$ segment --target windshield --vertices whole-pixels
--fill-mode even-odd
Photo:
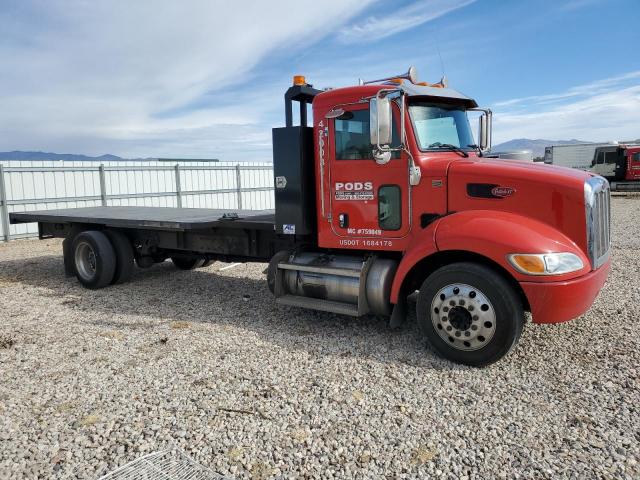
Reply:
[[[409,112],[420,150],[437,150],[449,145],[466,149],[475,144],[465,109],[459,106],[448,105],[419,102],[409,106]]]

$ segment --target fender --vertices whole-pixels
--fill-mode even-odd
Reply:
[[[391,290],[391,303],[397,302],[402,284],[406,276],[419,261],[437,252],[452,251],[470,252],[487,258],[498,264],[511,274],[517,282],[541,282],[564,281],[584,275],[590,271],[590,262],[582,250],[567,236],[553,227],[537,220],[514,213],[490,210],[469,210],[446,216],[435,222],[417,236],[409,246],[399,265]],[[549,253],[551,252],[571,252],[579,256],[585,266],[582,270],[563,275],[531,276],[516,271],[507,260],[507,255],[514,253]]]
[[[416,264],[425,258],[430,256],[438,251],[436,243],[436,232],[438,224],[443,220],[439,219],[431,223],[424,229],[417,232],[413,237],[407,249],[404,253],[394,277],[390,297],[391,304],[397,304],[401,288],[405,278]]]

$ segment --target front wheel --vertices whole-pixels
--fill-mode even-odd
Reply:
[[[419,325],[427,340],[440,355],[452,361],[473,366],[485,366],[497,361],[506,355],[518,341],[524,325],[524,310],[520,299],[514,289],[500,274],[489,268],[479,264],[463,262],[445,266],[432,273],[423,283],[418,295],[417,313]]]

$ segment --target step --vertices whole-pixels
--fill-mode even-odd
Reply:
[[[361,270],[356,270],[344,268],[312,265],[306,265],[290,263],[278,263],[278,269],[301,271],[301,272],[318,273],[338,276],[359,278],[361,274]]]
[[[275,299],[277,304],[317,310],[353,316],[359,316],[357,304],[355,305],[339,302],[287,294]]]

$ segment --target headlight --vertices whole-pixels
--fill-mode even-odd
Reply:
[[[556,275],[568,273],[580,270],[585,266],[582,261],[576,254],[565,252],[563,253],[533,254],[513,254],[508,256],[508,260],[515,269],[522,273],[532,275]]]

